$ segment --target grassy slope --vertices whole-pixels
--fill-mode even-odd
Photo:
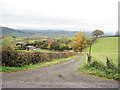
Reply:
[[[113,62],[117,67],[118,65],[118,37],[108,37],[104,38],[100,38],[96,40],[98,41],[92,45],[92,52],[91,50],[92,61],[99,61],[103,63],[105,66],[106,64],[106,56],[113,61]],[[81,65],[77,68],[82,71],[80,72],[86,73],[90,73],[90,74],[98,76],[103,77],[114,79],[118,79],[119,78],[118,73],[112,75],[111,73],[111,75],[106,73],[104,69],[103,71],[93,68],[95,67],[88,67],[90,68],[84,67],[86,65],[84,64]],[[88,54],[89,48],[89,47],[85,49],[85,53],[86,51]],[[87,59],[83,60],[86,61],[87,61]]]
[[[96,60],[100,60],[101,61],[105,64],[106,60],[106,56],[111,59],[112,59],[113,62],[117,65],[118,65],[118,37],[107,37],[105,38],[99,38],[96,43],[92,46],[92,50],[91,53],[92,59]],[[87,52],[89,51],[89,48],[88,48],[84,51]]]

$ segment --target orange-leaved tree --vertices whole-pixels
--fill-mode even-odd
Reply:
[[[74,38],[74,40],[72,44],[73,49],[77,52],[82,52],[83,49],[87,47],[87,44],[85,36],[83,32],[82,31],[78,31],[80,32],[77,32]]]

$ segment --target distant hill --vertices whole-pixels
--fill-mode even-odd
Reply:
[[[2,31],[2,35],[6,37],[16,36],[17,37],[23,37],[25,34],[23,31],[9,28],[5,27],[0,27]]]
[[[79,31],[74,31],[60,30],[41,30],[27,29],[20,30],[16,29],[14,29],[6,27],[0,27],[2,30],[2,35],[6,37],[10,37],[14,36],[19,37],[27,37],[25,36],[29,37],[34,36],[44,37],[42,36],[51,37],[60,37],[64,35],[69,35],[67,36],[74,37],[76,33],[77,32]],[[86,31],[85,34],[87,37],[91,37],[92,31]],[[105,33],[106,36],[110,35],[109,36],[114,34],[112,33]]]
[[[34,33],[33,37],[34,35],[37,36],[42,36],[40,37],[44,36],[55,37],[60,37],[64,35],[67,35],[71,37],[75,37],[74,36],[77,31],[73,31],[59,30],[30,30],[26,29],[22,31],[27,32],[33,32]]]

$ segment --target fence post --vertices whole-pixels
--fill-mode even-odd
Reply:
[[[91,43],[90,46],[88,58],[88,65],[91,61],[91,55],[90,57],[91,51]]]

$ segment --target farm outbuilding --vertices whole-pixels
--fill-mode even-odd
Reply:
[[[27,46],[27,49],[25,50],[36,50],[38,49],[34,46]]]
[[[18,46],[16,45],[26,46],[26,43],[20,42],[16,42],[15,45]]]

